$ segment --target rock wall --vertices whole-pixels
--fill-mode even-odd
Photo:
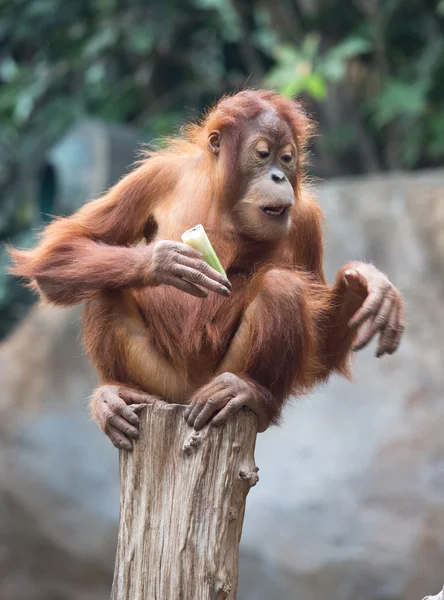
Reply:
[[[320,185],[318,191],[327,219],[326,269],[331,280],[340,264],[351,258],[374,261],[403,291],[407,301],[409,325],[403,346],[395,356],[376,360],[371,349],[358,354],[353,384],[335,377],[324,389],[286,409],[284,425],[259,435],[256,456],[261,481],[249,495],[242,543],[239,600],[415,600],[438,593],[444,582],[444,237],[444,170],[356,180],[338,180]],[[94,384],[94,377],[81,354],[77,340],[79,316],[77,312],[38,307],[0,349],[0,589],[1,600],[106,600],[109,596],[114,559],[118,510],[117,454],[88,419],[85,401]]]
[[[2,384],[0,401],[0,600],[108,600],[109,596],[116,543],[119,494],[117,455],[89,419],[86,402],[95,382],[95,377],[82,355],[78,341],[80,320],[78,311],[44,307],[34,309],[14,334],[0,349],[0,380]]]

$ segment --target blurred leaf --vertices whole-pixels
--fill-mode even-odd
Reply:
[[[278,36],[271,26],[270,21],[269,13],[264,9],[256,5],[254,13],[255,21],[258,29],[254,31],[253,38],[258,47],[260,47],[269,52],[272,53],[272,49],[279,44],[279,40]]]
[[[207,9],[213,9],[217,10],[221,19],[221,36],[228,41],[234,42],[240,39],[242,29],[239,17],[233,6],[231,0],[193,0],[193,4],[200,8]]]
[[[96,63],[88,67],[86,71],[85,78],[86,83],[93,85],[97,85],[103,81],[105,77],[105,68],[103,63]]]
[[[32,2],[28,2],[26,5],[26,10],[27,16],[32,17],[44,16],[51,13],[57,9],[57,0],[39,0]]]
[[[135,30],[133,29],[128,37],[126,44],[128,49],[136,53],[141,54],[146,54],[151,51],[154,45],[155,38],[154,37],[154,32],[149,30],[145,27]]]
[[[7,56],[0,61],[0,76],[4,82],[9,83],[17,76],[19,72],[19,68],[15,60],[11,56]]]
[[[14,116],[14,120],[18,122],[22,122],[28,119],[32,111],[33,106],[34,102],[34,96],[29,89],[25,89],[18,97],[15,105]]]
[[[379,127],[383,127],[401,115],[419,116],[424,111],[426,100],[426,96],[424,88],[417,84],[415,85],[395,80],[390,80],[385,86],[380,93],[371,104],[374,112],[373,117],[375,124]]]
[[[347,62],[352,58],[366,53],[371,50],[371,45],[366,39],[357,37],[351,37],[336,46],[321,58],[321,70],[327,80],[334,81],[341,81],[346,74]]]
[[[95,4],[96,6],[100,11],[107,12],[116,7],[117,5],[118,0],[95,0]]]
[[[307,77],[305,84],[305,89],[314,99],[319,100],[324,100],[327,96],[327,86],[324,79],[319,74],[313,73]]]
[[[290,80],[283,82],[281,86],[271,84],[273,88],[274,88],[281,94],[286,97],[291,98],[297,97],[304,88],[304,86],[301,81],[297,79],[292,79],[294,80]]]
[[[91,38],[89,40],[85,47],[85,55],[90,58],[97,56],[101,52],[106,49],[112,47],[116,43],[117,39],[117,31],[112,28],[108,26],[109,27],[104,27],[104,29],[100,31]]]
[[[336,60],[340,60],[344,61],[353,57],[367,53],[372,49],[371,43],[366,39],[362,37],[350,36],[341,43],[335,46],[328,54],[329,57]]]
[[[318,33],[313,33],[306,35],[301,46],[301,50],[300,51],[302,55],[308,58],[313,59],[317,55],[320,44],[321,38]]]

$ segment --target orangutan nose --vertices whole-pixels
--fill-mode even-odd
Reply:
[[[271,178],[273,182],[278,183],[282,183],[286,181],[286,177],[284,173],[275,167],[271,172]]]

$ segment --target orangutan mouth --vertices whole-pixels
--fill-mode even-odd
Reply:
[[[265,207],[261,209],[264,214],[268,216],[275,217],[279,217],[285,215],[287,212],[289,207],[287,206],[274,206],[272,207]]]

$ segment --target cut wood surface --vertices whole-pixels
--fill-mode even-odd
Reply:
[[[223,428],[207,427],[197,433],[184,422],[185,406],[157,404],[147,407],[141,414],[141,435],[132,452],[120,451],[121,497],[119,536],[111,600],[210,600],[235,599],[238,575],[238,554],[247,494],[258,480],[254,457],[257,426],[255,416],[247,410],[239,411]]]

